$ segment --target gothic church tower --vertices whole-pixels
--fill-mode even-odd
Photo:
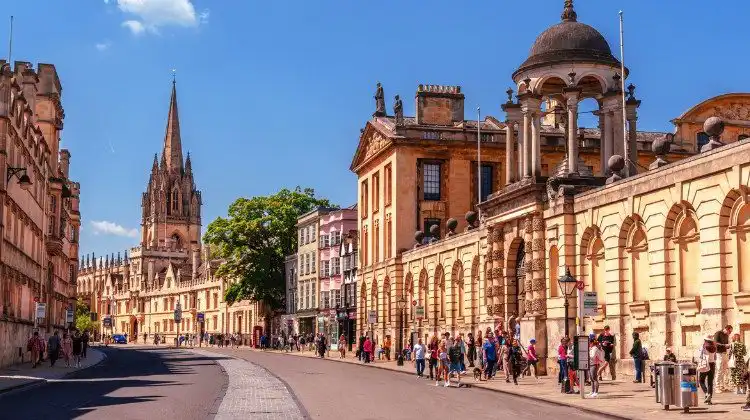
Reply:
[[[181,142],[175,80],[173,82],[163,149],[160,162],[155,155],[147,188],[142,197],[142,228],[141,247],[146,248],[164,248],[192,250],[200,249],[201,227],[201,193],[197,189],[194,181],[189,153],[183,165],[183,156]]]

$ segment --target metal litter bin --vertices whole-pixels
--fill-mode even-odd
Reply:
[[[681,408],[687,413],[690,407],[698,407],[697,376],[697,368],[696,364],[688,362],[682,362],[677,364],[675,371],[674,392],[674,406]]]
[[[654,364],[655,392],[656,402],[663,405],[664,409],[668,410],[670,405],[675,405],[675,378],[676,364],[669,361],[661,361]]]

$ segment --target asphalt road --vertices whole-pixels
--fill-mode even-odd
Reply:
[[[212,419],[226,390],[227,378],[220,367],[211,359],[182,350],[109,346],[99,348],[107,354],[107,359],[97,366],[77,372],[62,380],[50,382],[39,387],[13,392],[0,396],[0,419],[61,419],[84,418],[112,420],[117,419]]]
[[[597,419],[602,417],[574,409],[479,389],[434,387],[434,382],[399,373],[356,365],[279,354],[254,352],[245,350],[210,349],[216,352],[247,360],[264,367],[284,381],[293,391],[309,416],[314,419],[345,419],[350,420],[383,419],[394,420],[399,419],[469,419],[473,420],[506,418],[515,420],[548,418],[583,419]]]

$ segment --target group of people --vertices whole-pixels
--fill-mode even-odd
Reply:
[[[743,411],[750,411],[750,392],[748,392],[749,371],[748,366],[749,361],[747,349],[739,334],[733,334],[733,328],[730,324],[721,330],[704,338],[703,344],[695,353],[694,360],[697,365],[699,385],[704,394],[704,403],[711,405],[714,392],[731,392],[733,388],[738,395],[747,394],[745,405],[741,407]]]
[[[75,329],[71,335],[68,331],[64,331],[61,339],[60,332],[56,330],[46,341],[41,338],[38,331],[34,331],[27,343],[27,351],[31,353],[32,368],[35,368],[44,361],[45,355],[50,362],[50,367],[54,366],[56,362],[61,356],[65,362],[66,367],[81,367],[81,359],[86,358],[88,344],[90,337],[88,331],[81,332]]]

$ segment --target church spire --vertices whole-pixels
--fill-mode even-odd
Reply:
[[[180,132],[176,92],[176,82],[173,78],[172,85],[172,90],[168,115],[164,144],[163,156],[162,159],[166,162],[166,166],[168,170],[176,169],[183,170],[183,164]]]
[[[563,22],[577,22],[577,14],[574,9],[573,0],[565,0],[564,5],[564,9],[561,17]]]

